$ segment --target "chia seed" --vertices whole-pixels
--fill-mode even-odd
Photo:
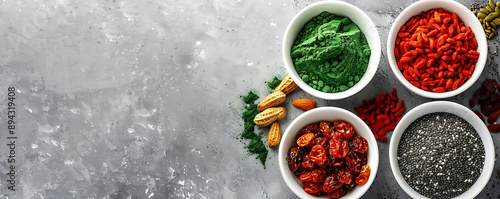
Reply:
[[[398,148],[397,155],[401,174],[410,187],[422,195],[431,198],[452,198],[460,195],[469,189],[476,181],[481,174],[484,163],[485,151],[480,137],[471,124],[456,115],[439,112],[425,115],[417,119],[409,125],[402,135]]]

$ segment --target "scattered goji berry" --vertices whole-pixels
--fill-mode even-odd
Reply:
[[[387,92],[384,94],[377,95],[375,98],[367,100],[362,100],[363,104],[361,107],[354,108],[354,110],[358,112],[358,116],[369,126],[376,140],[387,141],[387,137],[384,135],[389,131],[393,131],[395,127],[397,122],[400,120],[402,115],[406,110],[404,106],[404,100],[399,100],[395,87],[391,92]]]

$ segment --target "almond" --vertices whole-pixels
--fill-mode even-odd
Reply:
[[[261,111],[262,111],[268,108],[276,106],[284,102],[286,98],[286,96],[282,91],[278,91],[270,94],[263,99],[262,102],[259,103],[257,109]]]
[[[299,108],[306,111],[316,108],[316,102],[314,100],[308,99],[298,99],[292,102],[292,104],[298,108]]]
[[[273,147],[279,144],[280,142],[281,136],[281,132],[279,123],[276,120],[271,126],[270,130],[268,134],[268,143],[269,147]]]

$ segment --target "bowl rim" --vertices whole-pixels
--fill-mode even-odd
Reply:
[[[494,170],[495,158],[495,154],[494,143],[486,126],[471,110],[460,104],[448,101],[435,101],[422,104],[414,108],[407,113],[398,124],[393,132],[389,146],[389,160],[391,169],[394,176],[400,187],[412,198],[427,198],[414,190],[406,183],[399,170],[399,166],[397,160],[397,148],[402,135],[409,125],[418,118],[430,113],[443,112],[450,113],[460,117],[465,120],[474,127],[481,138],[485,151],[485,162],[481,174],[473,185],[468,190],[457,197],[458,198],[473,198],[481,192],[487,184]],[[470,116],[466,120],[464,116]]]
[[[347,194],[353,194],[344,196],[343,198],[358,198],[364,195],[374,181],[378,170],[379,162],[379,152],[377,142],[373,136],[368,126],[357,116],[351,112],[341,108],[335,107],[320,107],[305,112],[294,119],[287,128],[282,137],[278,153],[278,162],[281,175],[286,184],[295,195],[301,198],[325,198],[323,197],[314,197],[304,192],[300,183],[297,178],[289,169],[288,164],[286,159],[289,148],[284,147],[291,147],[296,145],[294,142],[289,145],[284,143],[288,141],[293,142],[295,139],[296,134],[298,134],[301,129],[308,125],[323,121],[333,121],[340,120],[340,118],[351,123],[356,128],[355,136],[356,135],[360,135],[356,133],[358,131],[366,132],[371,136],[362,136],[369,142],[368,155],[368,164],[371,170],[370,178],[366,184],[362,186],[356,186],[352,191]],[[316,118],[319,115],[330,115],[320,119]],[[300,189],[296,189],[296,185],[300,185]],[[356,194],[353,190],[358,191]]]
[[[400,13],[393,23],[389,32],[387,43],[387,54],[390,67],[397,78],[407,89],[414,93],[427,98],[439,99],[451,97],[455,96],[463,92],[472,86],[479,78],[484,69],[487,58],[487,45],[486,36],[479,21],[470,10],[460,3],[452,0],[421,0],[411,4]],[[395,59],[394,50],[397,33],[402,25],[408,21],[414,14],[411,13],[440,8],[446,9],[439,5],[447,5],[455,10],[459,10],[461,12],[455,12],[464,23],[464,25],[470,26],[479,45],[477,49],[480,54],[478,61],[475,64],[475,68],[471,78],[466,81],[463,85],[452,91],[441,93],[436,93],[423,90],[414,86],[407,80],[406,80],[397,66]],[[420,9],[420,7],[426,7],[426,9]],[[465,23],[466,20],[471,22]],[[427,7],[433,7],[428,9]]]
[[[381,43],[379,33],[371,18],[362,10],[355,6],[349,3],[337,0],[326,0],[314,3],[302,9],[292,18],[285,31],[282,44],[282,55],[284,62],[285,69],[299,87],[307,93],[311,95],[322,99],[333,100],[343,99],[351,96],[362,90],[372,79],[376,73],[379,65],[381,54]],[[371,50],[370,60],[365,73],[357,83],[352,87],[344,91],[335,93],[326,93],[313,88],[304,82],[297,73],[290,55],[291,48],[297,36],[291,32],[296,29],[300,32],[305,24],[313,17],[318,15],[324,11],[334,14],[349,17],[361,30],[367,39]],[[311,17],[309,18],[303,23],[298,22],[304,17],[313,13],[316,13]],[[347,10],[349,10],[348,15],[341,14]],[[353,16],[362,18],[362,20],[356,20]],[[331,8],[341,8],[335,10]]]

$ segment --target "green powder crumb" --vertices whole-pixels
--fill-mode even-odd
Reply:
[[[248,95],[241,97],[245,104],[245,110],[242,114],[242,118],[244,121],[244,131],[239,136],[244,139],[249,139],[251,140],[246,147],[251,154],[255,154],[259,155],[256,158],[260,160],[260,161],[266,169],[265,164],[267,157],[268,153],[268,149],[267,149],[262,141],[262,137],[255,133],[255,126],[254,119],[256,115],[261,112],[257,109],[257,104],[254,102],[260,97],[253,92],[254,91],[249,91]]]
[[[298,74],[307,84],[316,89],[325,92],[340,92],[348,89],[356,84],[366,71],[371,53],[366,37],[361,31],[356,24],[346,17],[336,16],[327,12],[323,12],[307,23],[298,35],[291,49],[291,56]]]
[[[266,83],[270,89],[274,90],[281,82],[281,80],[277,77],[275,76],[272,81],[268,82],[266,82]]]
[[[253,92],[254,91],[250,91],[247,96],[242,96],[243,101],[247,104],[252,104],[260,97]]]

